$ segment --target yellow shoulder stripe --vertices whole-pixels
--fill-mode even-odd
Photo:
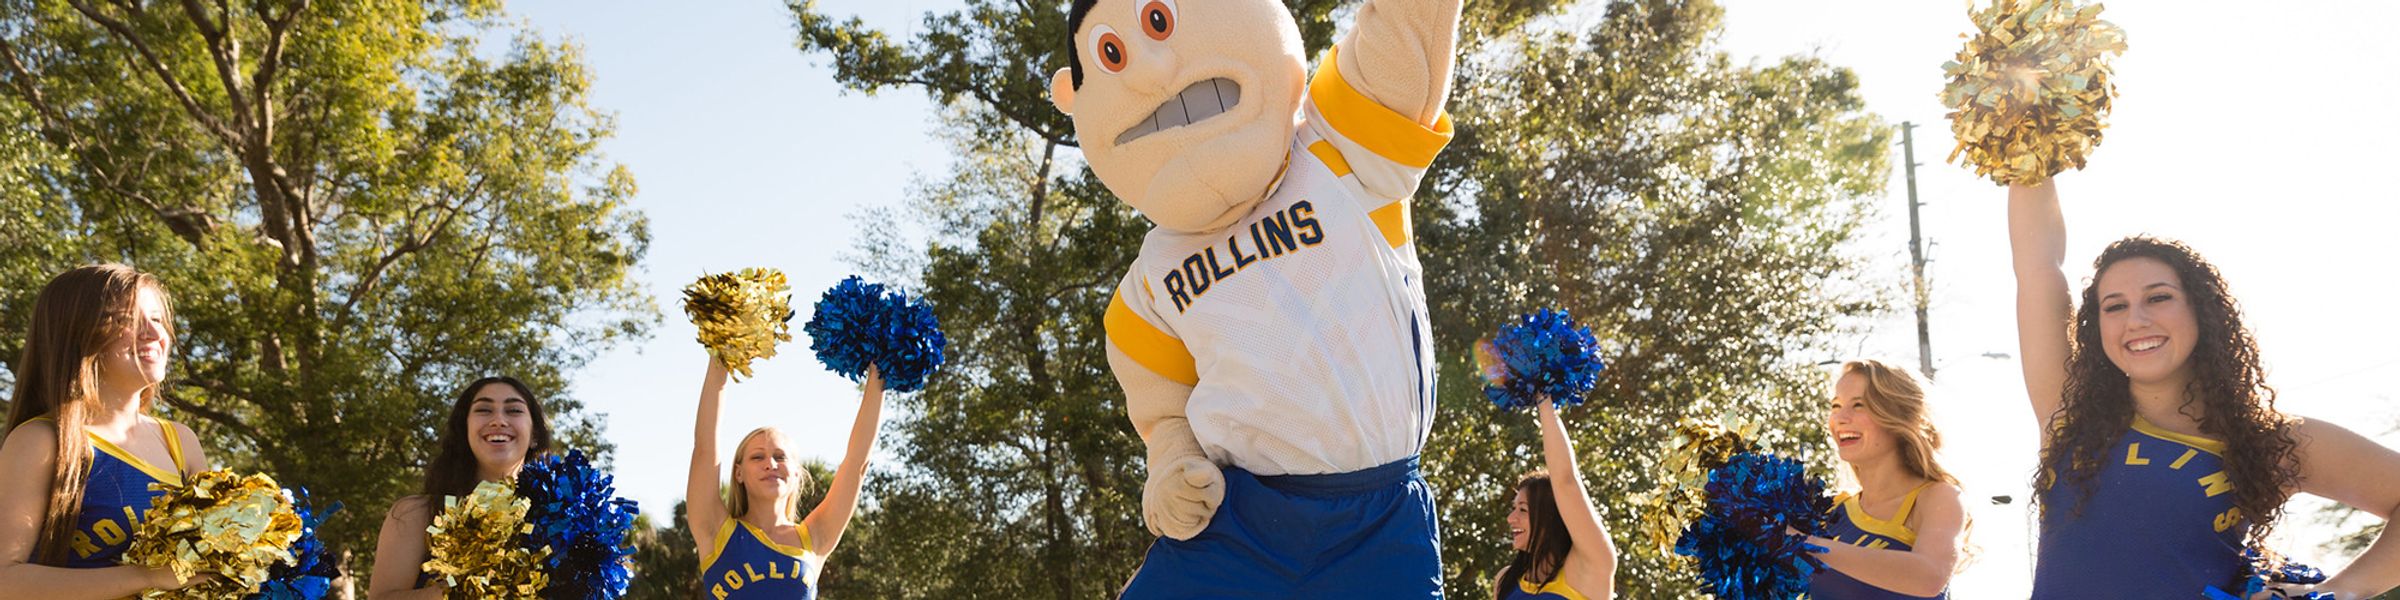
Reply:
[[[162,419],[157,419],[163,434],[166,440],[167,448],[176,471],[180,475],[189,470],[180,447],[180,436],[173,422]]]
[[[705,573],[719,557],[723,555],[733,532],[738,526],[738,520],[727,516],[714,537],[711,548],[703,552],[700,570]]]
[[[731,519],[741,527],[745,529],[764,546],[778,553],[798,558],[805,558],[814,552],[807,547],[810,543],[808,533],[804,524],[798,527],[802,546],[797,548],[781,544],[769,536],[767,531],[739,519]]]
[[[1412,228],[1411,215],[1407,199],[1402,199],[1370,212],[1370,216],[1390,246],[1396,248],[1408,242]],[[1329,141],[1319,140],[1308,145],[1307,150],[1316,157],[1337,177],[1346,177],[1353,174],[1353,169],[1344,156]],[[1148,286],[1145,279],[1145,291]]]
[[[1431,128],[1377,103],[1352,87],[1339,72],[1336,53],[1330,50],[1309,87],[1310,96],[1329,125],[1348,139],[1393,162],[1416,168],[1425,168],[1454,135],[1451,117],[1445,111]]]
[[[1190,387],[1198,382],[1195,360],[1181,339],[1168,334],[1132,312],[1123,297],[1124,290],[1120,289],[1113,297],[1104,317],[1104,328],[1109,340],[1136,362],[1163,377]]]
[[[2178,443],[2217,455],[2222,456],[2228,447],[2223,441],[2175,432],[2160,427],[2136,414],[2132,427],[2137,431],[2158,438]]]
[[[1413,225],[1410,208],[1411,200],[1403,198],[1370,212],[1370,216],[1390,246],[1396,248],[1401,246],[1409,241]]]
[[[1336,177],[1345,177],[1352,174],[1353,170],[1347,161],[1329,141],[1319,140],[1310,144],[1307,150],[1325,164]]]
[[[1546,593],[1570,600],[1588,600],[1581,593],[1568,585],[1563,578],[1554,573],[1552,580],[1538,587],[1531,583],[1519,578],[1519,589],[1529,595],[1534,595]]]
[[[1850,496],[1840,505],[1854,525],[1867,532],[1893,539],[1913,547],[1916,543],[1916,533],[1906,526],[1902,517],[1889,521],[1874,518],[1861,507],[1856,496]]]

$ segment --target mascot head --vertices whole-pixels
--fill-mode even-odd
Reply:
[[[1191,0],[1183,7],[1175,0],[1076,0],[1070,9],[1071,67],[1055,72],[1049,85],[1055,107],[1071,116],[1089,167],[1113,193],[1160,226],[1177,231],[1206,232],[1224,228],[1247,214],[1263,199],[1282,171],[1305,89],[1306,69],[1298,27],[1282,3],[1272,0]]]

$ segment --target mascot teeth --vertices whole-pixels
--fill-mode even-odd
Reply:
[[[1240,101],[1240,85],[1226,78],[1214,78],[1193,84],[1163,104],[1150,115],[1119,136],[1114,143],[1121,145],[1156,132],[1196,123],[1221,114],[1238,105]]]

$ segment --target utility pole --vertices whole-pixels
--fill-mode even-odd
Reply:
[[[1929,295],[1925,275],[1927,261],[1921,232],[1920,207],[1917,191],[1916,167],[1920,165],[1914,160],[1913,143],[1913,123],[1903,121],[1902,128],[1910,230],[1910,248],[1912,262],[1913,290],[1917,337],[1920,351],[1920,369],[1929,381],[1936,377],[1930,344],[1928,313]]]

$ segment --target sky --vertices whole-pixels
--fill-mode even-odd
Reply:
[[[2332,421],[2399,447],[2400,402],[2385,382],[2400,375],[2400,314],[2390,309],[2394,295],[2392,226],[2400,221],[2400,196],[2379,172],[2400,161],[2400,115],[2384,105],[2400,94],[2400,40],[2387,27],[2400,20],[2400,4],[2366,0],[2299,0],[2277,3],[2148,0],[2111,2],[2103,16],[2126,29],[2131,49],[2115,65],[2119,93],[2106,137],[2087,170],[2059,177],[2070,234],[2068,276],[2077,287],[2089,279],[2089,260],[2110,240],[2137,233],[2179,238],[2200,250],[2223,271],[2257,339],[2284,411]],[[825,57],[795,51],[788,11],[774,1],[661,3],[618,0],[520,0],[508,9],[545,37],[579,43],[594,77],[591,104],[615,114],[619,130],[604,152],[630,167],[641,184],[634,205],[651,219],[652,247],[640,276],[666,313],[652,340],[613,349],[580,373],[571,391],[607,418],[621,490],[661,514],[681,495],[692,439],[692,409],[705,358],[677,304],[680,287],[703,273],[766,265],[789,273],[803,314],[817,293],[858,269],[842,257],[864,236],[901,235],[907,226],[856,219],[870,208],[897,206],[914,182],[947,173],[946,149],[930,136],[939,110],[915,89],[871,96],[840,91]],[[1937,378],[1928,390],[1947,443],[1943,461],[1966,481],[1978,558],[1953,584],[1959,598],[2023,597],[2029,577],[2027,492],[2037,439],[2017,367],[2002,190],[1943,160],[1953,144],[1937,94],[1944,82],[1940,69],[1970,28],[1966,2],[1914,0],[1721,0],[1727,16],[1720,44],[1738,63],[1809,54],[1858,72],[1868,109],[1892,123],[1915,122],[1922,227],[1932,246],[1930,327]],[[791,433],[800,456],[838,462],[858,400],[857,388],[815,364],[801,339],[728,390],[719,440],[726,454],[744,431],[769,424]],[[1880,268],[1906,270],[1906,193],[1895,147],[1891,184],[1858,247]],[[854,15],[905,40],[927,11],[950,10],[955,1],[820,1],[827,14]],[[1918,360],[1912,315],[1903,308],[1842,347],[1911,366]],[[2322,501],[2303,497],[2275,540],[2284,551],[2331,568],[2343,560],[2317,551],[2335,532],[2306,518]],[[1596,2],[1540,25],[1580,30],[1599,21]]]

